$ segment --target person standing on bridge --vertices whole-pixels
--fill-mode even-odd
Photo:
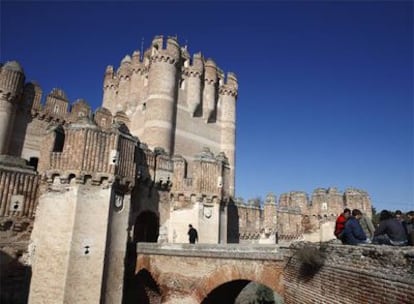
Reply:
[[[198,234],[196,229],[190,224],[189,225],[189,232],[188,230],[189,240],[190,244],[195,244],[196,240],[198,243]]]

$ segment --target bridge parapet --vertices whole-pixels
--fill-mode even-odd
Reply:
[[[138,243],[137,248],[137,254],[154,255],[179,256],[184,257],[201,257],[221,259],[235,259],[258,260],[266,260],[281,261],[291,254],[291,250],[287,247],[275,245],[257,244],[251,245],[253,244],[171,244],[143,243]]]

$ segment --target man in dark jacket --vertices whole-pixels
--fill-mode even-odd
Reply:
[[[397,219],[392,216],[391,212],[386,210],[382,210],[380,214],[380,220],[379,224],[374,233],[373,243],[397,246],[403,246],[407,244],[407,235],[402,223]]]
[[[402,222],[405,229],[407,235],[408,241],[408,245],[414,246],[414,211],[410,211],[406,213],[406,220]]]
[[[196,229],[190,224],[189,225],[189,232],[188,230],[189,240],[190,244],[195,244],[196,241],[198,241],[198,234]]]
[[[359,222],[359,221],[362,217],[362,214],[360,210],[356,209],[352,210],[352,216],[346,221],[345,226],[343,233],[343,242],[344,244],[353,245],[357,245],[361,243],[365,243],[367,242],[367,238]]]

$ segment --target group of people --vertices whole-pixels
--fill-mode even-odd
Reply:
[[[405,216],[399,209],[394,214],[387,210],[383,210],[380,212],[378,225],[375,227],[370,219],[364,215],[357,209],[352,210],[345,208],[342,214],[339,215],[336,221],[334,234],[343,244],[356,245],[364,243],[382,244],[396,246],[414,245],[414,211],[407,212]]]

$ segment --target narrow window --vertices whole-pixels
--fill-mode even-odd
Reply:
[[[35,167],[34,168],[36,172],[37,170],[39,158],[37,157],[30,157],[29,162],[29,166]]]
[[[56,130],[55,133],[55,140],[53,150],[53,152],[62,152],[63,150],[65,138],[64,132],[60,130]]]

